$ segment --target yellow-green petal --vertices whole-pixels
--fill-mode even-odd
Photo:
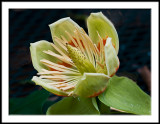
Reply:
[[[108,80],[109,80],[109,77],[106,75],[102,73],[84,73],[82,77],[77,84],[74,90],[73,95],[75,95],[83,97],[94,97],[98,95],[104,91],[106,89]]]
[[[30,48],[32,63],[35,69],[39,72],[42,70],[40,69],[48,69],[48,67],[41,63],[40,60],[45,59],[50,60],[52,62],[57,62],[58,60],[51,56],[43,52],[45,50],[50,50],[54,52],[55,52],[54,48],[52,47],[50,42],[43,40],[39,41],[36,41],[38,42],[32,43],[30,44]]]
[[[111,38],[107,38],[107,40],[104,48],[105,52],[105,61],[107,69],[107,75],[111,77],[116,73],[119,67],[119,63],[120,65],[118,57],[114,48],[111,41],[112,39]]]
[[[33,81],[37,84],[35,85],[40,85],[41,86],[48,91],[54,94],[61,96],[68,96],[69,93],[68,92],[64,92],[61,90],[49,84],[49,83],[53,83],[53,81],[46,79],[42,79],[36,76],[33,76],[32,81]]]
[[[49,25],[52,37],[53,40],[56,45],[58,46],[57,42],[56,44],[55,36],[59,38],[61,38],[62,35],[69,43],[71,40],[71,39],[67,34],[66,32],[70,33],[73,37],[75,36],[74,32],[77,28],[79,30],[80,28],[78,24],[73,21],[70,17],[65,17],[67,18],[63,18]]]
[[[103,39],[106,39],[106,35],[107,36],[112,38],[112,43],[114,44],[116,52],[118,55],[119,45],[119,40],[117,32],[114,26],[110,20],[105,16],[101,13],[103,12],[100,12],[96,13],[91,13],[91,15],[89,16],[87,20],[88,32],[90,37],[94,43],[98,44],[99,40],[99,38],[97,34],[97,31]]]

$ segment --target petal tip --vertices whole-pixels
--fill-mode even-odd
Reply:
[[[101,12],[95,12],[90,14],[91,16],[100,15],[98,14],[102,15],[104,14],[100,11]]]
[[[50,27],[52,27],[54,24],[54,26],[59,24],[67,20],[71,20],[71,18],[70,17],[66,17],[61,19],[60,19],[57,21],[48,25]]]

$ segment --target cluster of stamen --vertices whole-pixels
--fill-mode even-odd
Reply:
[[[45,59],[43,59],[40,61],[50,69],[46,70],[48,69],[42,69],[42,72],[39,72],[38,75],[40,75],[40,78],[52,80],[50,81],[54,81],[48,84],[53,86],[55,86],[54,87],[64,91],[72,91],[75,87],[82,75],[82,74],[78,69],[78,67],[72,59],[73,54],[72,56],[71,56],[68,51],[67,45],[71,45],[71,46],[76,48],[92,65],[95,69],[97,73],[101,70],[104,69],[105,64],[104,49],[104,38],[103,40],[97,31],[97,33],[99,37],[99,46],[98,46],[92,42],[92,41],[83,29],[78,29],[76,26],[75,29],[74,34],[70,34],[70,33],[66,31],[67,36],[71,39],[69,41],[63,36],[60,37],[62,38],[56,37],[54,37],[54,42],[55,40],[56,45],[52,43],[51,44],[53,47],[57,52],[58,53],[55,53],[49,50],[47,51],[42,51],[45,53],[52,56],[61,61],[61,63],[55,63]],[[67,67],[66,64],[70,66],[71,67]],[[82,60],[78,60],[76,61],[80,61]]]

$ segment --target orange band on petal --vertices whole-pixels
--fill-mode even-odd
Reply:
[[[104,92],[107,87],[104,87],[100,92],[96,93],[92,94],[94,95],[89,96],[89,98],[98,96],[99,95]]]
[[[114,73],[111,75],[109,76],[111,77],[115,75],[118,70],[120,65],[120,61],[119,60],[119,65],[116,69],[115,73]]]
[[[69,42],[69,46],[70,45],[74,47],[76,47],[72,40]],[[83,43],[81,39],[80,42],[83,48],[85,48]],[[73,37],[73,38],[77,44],[78,44],[78,43],[77,39]]]
[[[115,46],[112,42],[112,44],[115,49]]]
[[[107,35],[106,38],[103,38],[103,45],[105,46],[107,38],[109,37]],[[97,47],[100,52],[100,43],[99,41]]]
[[[56,64],[65,65],[63,66],[71,68],[73,66],[69,64],[64,62],[59,62]]]

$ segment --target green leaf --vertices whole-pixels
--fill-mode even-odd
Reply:
[[[48,92],[44,90],[39,90],[41,91],[36,91],[27,96],[23,98],[10,98],[9,101],[9,114],[13,114],[22,115],[22,114],[27,115],[33,115],[37,114],[35,115],[43,114],[42,111],[42,107],[45,101],[49,96],[49,92]]]
[[[97,110],[98,112],[99,110],[97,102],[96,97],[92,97],[92,102],[94,106]]]
[[[55,96],[54,95],[52,99],[52,97],[47,99],[43,105],[42,110],[44,115],[45,114],[46,114],[47,111],[50,106],[56,103],[62,99],[64,97]]]
[[[98,98],[99,97],[96,97],[97,105],[98,103],[98,108],[100,112],[100,114],[105,115],[111,114],[110,113],[110,107],[101,102]]]
[[[84,73],[83,76],[77,84],[74,90],[73,94],[75,94],[82,97],[94,97],[98,95],[104,91],[107,85],[107,83],[109,79],[110,78],[106,75],[101,73]]]
[[[93,98],[89,98],[75,97],[77,98],[71,97],[68,97],[64,98],[60,101],[56,103],[49,107],[46,114],[49,115],[95,115],[99,114],[99,112],[95,107],[93,104],[92,99]]]
[[[117,110],[115,110],[115,107],[113,111],[113,107],[110,111],[110,114],[119,115],[134,115],[136,114],[128,113],[123,111]]]
[[[101,13],[103,12],[99,12],[97,13],[90,13],[92,14],[88,17],[87,22],[88,29],[89,35],[93,42],[97,44],[98,44],[99,40],[99,38],[97,32],[98,30],[98,32],[103,39],[106,39],[106,35],[107,36],[112,38],[112,43],[114,44],[116,52],[118,55],[119,45],[119,41],[117,32],[114,26],[110,20]]]
[[[41,69],[50,69],[39,61],[43,59],[51,60],[49,61],[53,62],[57,62],[59,60],[57,59],[56,59],[50,55],[47,54],[42,51],[46,51],[50,50],[54,52],[55,52],[55,49],[52,47],[50,42],[43,40],[33,43],[30,44],[30,49],[32,61],[34,68],[39,72],[41,72]]]
[[[125,77],[119,77],[115,76],[110,79],[106,89],[103,93],[98,96],[98,97],[100,100],[102,102],[107,105],[116,109],[124,111],[128,113],[130,113],[142,115],[147,115],[151,114],[151,100],[149,95],[148,95],[139,88],[137,84],[133,81]]]

